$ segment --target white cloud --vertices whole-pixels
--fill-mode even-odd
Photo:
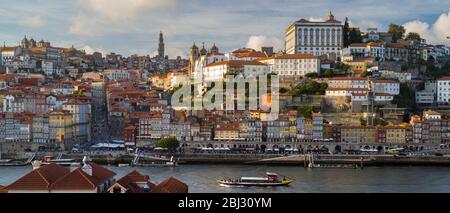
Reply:
[[[307,19],[312,22],[321,22],[325,20],[323,18],[319,18],[311,17]]]
[[[358,27],[361,31],[365,31],[369,28],[376,28],[380,31],[382,31],[382,24],[378,22],[371,20],[353,20],[355,21],[349,20],[349,25],[352,27]]]
[[[93,54],[95,52],[99,52],[103,54],[101,55],[105,55],[109,53],[109,52],[101,48],[95,48],[88,45],[86,45],[82,48],[80,49],[84,50],[87,54]]]
[[[83,42],[81,42],[77,40],[64,40],[60,41],[57,41],[51,44],[55,45],[53,46],[68,48],[74,46],[74,48],[81,50],[84,50],[87,54],[91,54],[95,52],[99,52],[103,54],[104,55],[109,53],[110,52],[104,49],[105,48],[94,47]]]
[[[140,13],[147,10],[167,7],[175,5],[176,0],[126,0],[128,1],[120,0],[79,0],[80,4],[87,9],[97,14],[107,17],[111,19],[125,19],[137,17]]]
[[[250,37],[249,38],[246,44],[247,49],[248,48],[251,48],[256,50],[260,50],[262,46],[273,46],[274,48],[274,50],[279,50],[283,49],[283,45],[284,43],[283,41],[276,37],[269,37],[262,35],[254,35]]]
[[[403,25],[405,27],[406,33],[413,32],[419,33],[425,39],[430,42],[438,44],[450,44],[450,40],[446,39],[447,36],[450,36],[450,11],[447,13],[441,14],[437,20],[430,26],[428,23],[418,20],[408,22]]]
[[[41,16],[29,16],[31,17],[27,17],[20,21],[20,24],[24,26],[29,27],[35,28],[42,27],[44,24],[44,22]]]
[[[155,11],[174,7],[176,0],[107,0],[78,0],[79,6],[76,15],[72,17],[69,27],[69,33],[80,36],[96,36],[113,33],[135,32],[144,30],[146,28],[138,28],[143,25],[143,20]]]

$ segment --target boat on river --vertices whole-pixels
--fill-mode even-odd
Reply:
[[[285,178],[287,177],[280,178],[278,174],[270,172],[266,172],[267,177],[242,177],[235,179],[229,179],[223,178],[225,179],[218,180],[219,185],[224,186],[259,186],[263,187],[272,186],[287,186],[293,182],[295,181],[293,179]]]
[[[24,160],[20,160],[6,159],[5,159],[1,159],[0,162],[0,166],[25,166],[29,164]]]
[[[66,166],[71,166],[80,165],[80,163],[73,159],[60,159],[62,158],[55,159],[54,160],[52,156],[45,156],[41,162],[42,165],[46,165],[54,163],[59,165]]]

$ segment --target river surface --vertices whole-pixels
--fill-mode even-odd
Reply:
[[[450,193],[450,167],[367,167],[362,170],[356,169],[329,168],[315,169],[306,169],[302,167],[265,166],[235,165],[180,165],[179,167],[173,168],[165,168],[143,167],[136,168],[126,167],[107,167],[117,173],[116,180],[134,169],[144,174],[149,175],[152,182],[158,183],[168,177],[172,176],[188,184],[190,192],[229,193],[258,193],[262,192],[267,193],[289,193],[293,192],[302,193],[307,193],[311,192],[320,193],[336,193],[341,192],[345,193],[358,192],[364,193],[377,192],[385,192]],[[263,188],[251,187],[239,188],[230,188],[219,186],[215,181],[221,177],[264,176],[267,171],[274,172],[292,178],[296,180],[293,184],[287,187],[279,187],[275,188],[271,187]],[[27,167],[0,167],[0,185],[7,185],[32,170],[31,166]]]

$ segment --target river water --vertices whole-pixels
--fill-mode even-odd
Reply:
[[[436,193],[450,193],[450,167],[366,167],[362,170],[356,169],[329,168],[315,169],[306,169],[302,167],[267,166],[233,165],[180,165],[179,167],[169,168],[140,167],[138,168],[124,167],[120,168],[116,167],[107,167],[117,173],[116,179],[135,169],[142,173],[150,176],[151,181],[158,183],[168,177],[172,176],[188,184],[190,192],[229,193],[235,192],[240,193],[289,193],[293,192],[302,193],[307,193],[311,192],[320,193],[324,193],[328,192],[335,193],[341,192],[345,193],[356,192],[364,193],[369,192],[412,192],[423,193],[427,192]],[[248,187],[242,188],[230,188],[219,186],[215,181],[221,177],[264,176],[266,171],[275,172],[279,174],[296,180],[293,184],[287,187],[267,188]],[[33,168],[31,167],[0,167],[0,185],[7,185],[28,172]]]

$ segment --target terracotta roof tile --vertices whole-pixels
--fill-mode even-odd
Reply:
[[[234,60],[230,60],[228,61],[224,61],[220,62],[212,63],[208,65],[207,66],[207,67],[218,66],[224,65],[236,67],[236,66],[253,65],[257,65],[264,66],[266,65],[262,63],[257,61],[246,61]]]
[[[5,189],[4,188],[4,187],[0,185],[0,193],[6,193],[9,192]]]
[[[62,166],[55,164],[50,164],[41,167],[32,171],[19,179],[5,188],[8,190],[48,190],[51,184],[52,184],[59,178],[69,173],[70,170]]]
[[[248,57],[255,58],[260,58],[267,57],[267,55],[265,53],[261,52],[249,52],[245,53],[239,53],[235,55],[238,58],[244,58]]]
[[[100,184],[113,177],[117,174],[103,167],[97,165],[93,163],[90,163],[92,170],[92,176],[84,172],[81,167],[79,167],[73,171],[63,177],[62,177],[52,184],[51,190],[92,190],[96,188]]]
[[[152,191],[154,193],[188,193],[188,186],[184,183],[178,180],[173,177],[171,177],[163,181],[155,187]]]
[[[127,189],[126,193],[145,193],[145,190],[138,185],[137,183],[147,183],[151,189],[152,188],[156,185],[153,183],[149,182],[149,177],[141,174],[135,170],[126,175],[116,182],[118,184],[123,187]]]
[[[123,176],[129,178],[134,182],[148,182],[150,180],[149,176],[145,175],[143,175],[137,171],[135,170],[129,173],[125,176]]]
[[[438,79],[438,80],[442,80],[449,81],[450,80],[450,76],[445,76],[443,77]]]

